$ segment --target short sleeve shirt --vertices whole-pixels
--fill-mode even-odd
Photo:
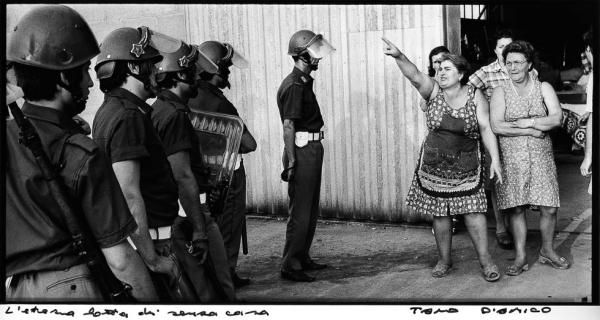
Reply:
[[[188,104],[192,111],[196,110],[229,114],[229,115],[240,116],[237,110],[230,101],[226,98],[221,90],[215,86],[205,81],[199,81],[198,95],[190,100]]]
[[[181,151],[188,151],[192,170],[201,193],[208,192],[210,188],[208,181],[209,178],[207,169],[204,165],[199,146],[198,138],[190,121],[189,114],[189,108],[177,95],[167,90],[165,90],[158,94],[157,99],[152,106],[153,110],[151,118],[155,129],[163,143],[167,156],[174,154]]]
[[[140,161],[140,188],[146,209],[148,221],[148,226],[154,228],[171,225],[178,214],[178,189],[163,145],[152,124],[151,118],[152,108],[132,93],[122,88],[117,88],[107,93],[103,102],[94,119],[92,132],[94,141],[96,141],[103,153],[107,156],[111,163],[130,160]]]
[[[125,240],[137,227],[129,209],[110,165],[95,143],[83,133],[81,129],[73,120],[57,110],[26,103],[21,108],[40,136],[43,148],[51,163],[56,167],[59,174],[59,182],[63,185],[68,202],[75,213],[80,215],[101,248],[111,247]],[[72,249],[71,235],[66,227],[64,218],[30,150],[18,142],[20,129],[13,120],[8,120],[7,125],[7,139],[6,212],[6,276],[30,272],[49,270],[61,270],[83,262]]]
[[[299,69],[295,67],[292,71],[282,82],[278,90],[277,97],[277,102],[282,123],[286,119],[294,120],[295,127],[296,131],[318,132],[323,127],[324,123],[321,113],[320,108],[313,90],[313,78]]]
[[[496,60],[490,64],[482,67],[472,74],[469,79],[469,83],[483,91],[488,101],[490,101],[494,88],[495,88],[510,80],[509,76],[505,69],[503,68],[498,60]],[[533,68],[530,72],[530,76],[534,79],[538,79],[538,72]]]

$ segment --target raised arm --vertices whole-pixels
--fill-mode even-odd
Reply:
[[[384,54],[388,55],[394,58],[403,75],[407,78],[425,100],[429,100],[435,86],[435,81],[427,75],[420,71],[418,69],[393,43],[384,37],[381,39],[387,44],[384,47]]]
[[[505,116],[504,118],[506,108],[503,89],[500,87],[496,87],[493,92],[490,102],[490,117],[491,129],[496,135],[509,136],[523,136],[528,135],[536,137],[543,137],[544,133],[542,131],[530,128],[519,128],[515,122],[511,122],[505,121]]]
[[[497,139],[491,128],[489,118],[489,105],[481,90],[477,89],[475,94],[476,112],[478,122],[482,139],[483,142],[491,157],[490,174],[490,179],[493,179],[495,175],[500,183],[502,183],[502,179]]]

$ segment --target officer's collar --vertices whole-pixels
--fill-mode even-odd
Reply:
[[[200,80],[199,82],[198,80],[198,88],[200,89],[204,89],[214,93],[215,94],[220,97],[224,97],[224,95],[221,89],[214,85],[206,81],[204,81]]]
[[[313,81],[313,78],[308,73],[304,72],[295,66],[294,67],[292,73],[302,80],[303,83],[308,83]]]
[[[21,109],[24,115],[30,118],[51,123],[69,131],[76,132],[81,132],[81,128],[73,119],[68,116],[63,112],[52,108],[36,105],[25,101]]]
[[[153,109],[143,100],[131,92],[125,89],[121,88],[116,88],[107,93],[108,95],[123,99],[133,103],[133,105],[125,104],[125,108],[130,109],[139,109],[142,113],[146,114],[151,113]]]
[[[187,107],[185,103],[181,98],[171,91],[169,90],[162,90],[157,94],[157,98],[161,100],[169,102],[173,102],[177,110],[178,109],[182,109],[187,111]]]

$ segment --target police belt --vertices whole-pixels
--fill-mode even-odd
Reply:
[[[305,146],[310,142],[315,141],[319,141],[323,139],[324,135],[323,131],[316,132],[298,131],[295,134],[295,145],[300,148],[301,148]]]
[[[308,132],[304,133],[307,134],[308,138],[308,141],[319,141],[324,139],[324,132],[322,131],[318,131],[320,132]],[[301,133],[302,135],[302,131],[297,133]]]
[[[163,226],[165,227],[152,228],[148,228],[149,233],[152,240],[161,240],[170,239],[171,237],[171,226]]]

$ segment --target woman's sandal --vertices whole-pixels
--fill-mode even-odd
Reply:
[[[432,276],[436,278],[441,278],[447,276],[449,272],[452,268],[452,264],[446,264],[440,261],[438,261],[436,265],[433,269],[432,272]]]
[[[540,249],[538,261],[541,264],[550,264],[553,268],[563,270],[567,269],[571,266],[570,265],[569,261],[565,258],[561,256],[558,260],[553,260],[546,256],[544,256]]]
[[[517,276],[521,274],[522,272],[527,271],[528,271],[529,267],[528,263],[524,263],[523,265],[519,266],[518,266],[515,264],[508,266],[506,274],[510,276]]]
[[[500,279],[500,273],[496,264],[490,264],[485,267],[481,266],[484,279],[489,282],[494,282]]]

